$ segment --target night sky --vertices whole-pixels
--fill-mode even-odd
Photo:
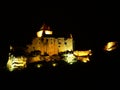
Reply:
[[[3,51],[7,51],[9,46],[11,44],[18,45],[25,45],[29,43],[39,30],[42,24],[45,23],[52,28],[51,29],[52,31],[58,34],[60,34],[61,33],[65,35],[71,33],[73,34],[73,36],[75,43],[75,48],[76,50],[85,49],[91,49],[89,48],[95,49],[102,46],[103,44],[109,40],[118,40],[119,36],[119,14],[117,10],[117,9],[110,7],[112,8],[104,7],[97,7],[97,8],[93,6],[89,7],[90,6],[84,6],[84,5],[77,8],[55,8],[50,7],[42,8],[33,8],[27,9],[25,8],[9,9],[5,11],[1,14],[1,29],[0,38],[1,44],[0,44],[2,49],[1,52],[2,55],[3,53]]]
[[[19,44],[28,43],[31,38],[35,36],[37,31],[39,31],[40,28],[43,23],[45,23],[49,26],[50,26],[54,33],[61,34],[66,34],[72,33],[77,46],[75,47],[80,48],[78,47],[84,48],[88,48],[93,47],[94,43],[99,43],[99,41],[101,42],[106,39],[107,40],[111,40],[118,39],[119,33],[118,34],[119,26],[118,25],[119,19],[118,15],[119,16],[118,12],[115,12],[115,10],[111,8],[104,8],[102,9],[93,7],[91,8],[85,7],[79,8],[37,8],[37,9],[35,8],[30,11],[25,11],[27,10],[22,11],[22,10],[16,12],[16,14],[13,10],[12,13],[7,17],[7,22],[6,21],[5,24],[5,32],[6,30],[8,31],[4,33],[10,38],[7,39],[10,39]],[[7,27],[6,28],[6,23],[7,23]]]
[[[89,49],[93,49],[93,54],[92,59],[89,64],[85,64],[77,63],[72,66],[68,67],[65,67],[68,69],[62,68],[60,71],[54,68],[53,70],[48,70],[38,73],[39,72],[26,73],[22,74],[18,73],[16,76],[16,73],[5,75],[4,73],[0,73],[0,81],[3,80],[4,85],[0,84],[5,88],[6,84],[12,84],[12,87],[15,83],[19,87],[21,87],[21,82],[26,84],[22,84],[22,86],[27,86],[27,88],[31,86],[35,89],[36,87],[43,88],[49,88],[53,89],[57,87],[57,89],[61,88],[62,90],[67,85],[67,89],[72,87],[77,88],[86,88],[86,87],[90,88],[89,86],[93,87],[98,86],[97,88],[99,87],[106,86],[111,87],[111,86],[115,88],[118,84],[119,76],[120,60],[119,55],[120,57],[120,47],[118,49],[112,52],[106,52],[102,51],[103,45],[107,43],[105,42],[112,41],[118,41],[119,45],[120,46],[119,38],[120,36],[120,31],[119,33],[120,27],[120,19],[119,8],[115,5],[111,4],[114,3],[109,4],[110,0],[106,4],[103,2],[106,5],[100,4],[98,5],[93,3],[90,1],[92,3],[86,3],[82,4],[82,3],[68,5],[70,1],[66,3],[64,8],[61,3],[59,7],[54,7],[50,4],[46,2],[47,3],[41,3],[43,2],[34,5],[33,3],[29,4],[30,0],[29,3],[27,0],[27,4],[23,5],[23,3],[17,2],[19,4],[15,4],[15,0],[13,4],[7,3],[10,5],[9,6],[5,4],[5,6],[3,5],[5,7],[0,8],[0,69],[1,71],[1,67],[5,67],[8,60],[9,45],[12,44],[18,46],[23,46],[31,42],[32,38],[36,36],[36,32],[39,31],[39,30],[43,23],[44,23],[51,27],[51,30],[53,30],[53,33],[61,34],[61,33],[65,35],[71,33],[72,33],[75,44],[75,50]],[[4,75],[5,79],[2,79]],[[9,83],[12,81],[14,83]],[[115,86],[112,84],[116,84]],[[46,5],[48,4],[49,6]],[[36,7],[33,6],[38,6]]]
[[[31,38],[35,36],[37,31],[39,31],[40,28],[43,23],[45,23],[52,28],[50,29],[54,31],[53,32],[60,34],[60,33],[64,34],[69,33],[67,34],[72,33],[76,43],[77,47],[81,46],[79,47],[83,48],[88,47],[88,48],[94,45],[93,42],[98,43],[99,40],[100,42],[105,39],[105,38],[109,40],[113,39],[113,40],[117,38],[118,40],[119,32],[119,16],[118,9],[114,7],[108,7],[110,6],[102,7],[104,6],[99,7],[83,5],[80,6],[76,8],[68,7],[59,8],[47,7],[39,8],[41,7],[35,8],[22,8],[20,7],[16,9],[14,7],[6,10],[0,11],[4,13],[1,14],[1,30],[2,32],[0,36],[1,38],[2,43],[8,43],[9,40],[11,44],[12,43],[16,43],[18,45],[22,44],[21,45],[25,43],[25,44],[30,42]]]

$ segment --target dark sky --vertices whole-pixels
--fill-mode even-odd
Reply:
[[[2,7],[0,13],[1,13],[0,18],[0,55],[1,57],[0,58],[5,58],[8,53],[7,51],[10,43],[11,44],[22,45],[27,43],[31,41],[31,39],[36,33],[44,22],[49,25],[54,32],[61,33],[72,33],[75,41],[75,47],[78,49],[90,48],[94,48],[98,47],[103,43],[108,40],[118,40],[119,36],[119,29],[120,31],[119,24],[120,19],[119,16],[119,8],[110,4],[107,3],[107,6],[99,5],[94,6],[96,5],[89,4],[89,5],[85,3],[84,5],[81,4],[77,7],[72,6],[72,4],[69,8],[68,6],[64,7],[54,7],[51,6],[47,7],[46,5],[43,7],[42,8],[38,6],[36,9],[32,4],[28,8],[26,4],[25,7],[22,5],[14,5],[4,8],[6,7]]]
[[[113,38],[116,38],[118,35],[119,26],[118,28],[119,22],[119,15],[116,9],[115,11],[114,8],[110,8],[106,7],[107,8],[95,7],[90,6],[92,7],[80,6],[82,7],[74,8],[43,8],[34,8],[29,10],[25,9],[19,9],[15,10],[15,9],[10,10],[1,16],[2,21],[1,21],[3,24],[1,28],[3,28],[3,33],[1,34],[3,42],[4,40],[4,39],[14,42],[18,44],[22,44],[26,42],[29,42],[30,39],[28,38],[32,38],[40,28],[43,23],[45,23],[49,25],[54,32],[59,33],[72,33],[74,38],[78,44],[82,47],[88,47],[94,44],[93,43],[95,40],[97,44],[99,40],[103,40],[104,38],[108,38],[108,39],[114,36],[117,36]]]

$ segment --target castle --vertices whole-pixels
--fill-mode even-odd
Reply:
[[[50,29],[50,27],[45,24],[44,23],[40,29],[41,30],[37,32],[37,37],[36,37],[32,40],[32,44],[28,45],[27,46],[27,52],[29,53],[33,51],[40,51],[41,53],[41,55],[45,55],[46,54],[50,56],[53,55],[57,55],[62,52],[71,51],[73,51],[73,38],[71,33],[68,37],[64,37],[60,36],[60,37],[53,35],[53,33]]]
[[[27,48],[23,49],[25,48],[19,48],[21,47],[15,48],[14,46],[14,48],[10,46],[10,50],[9,57],[7,64],[7,68],[8,67],[10,71],[12,71],[16,69],[21,69],[26,68],[26,67],[28,63],[32,63],[41,61],[45,61],[44,60],[48,62],[48,61],[63,60],[68,63],[71,64],[75,62],[77,62],[77,60],[81,61],[85,63],[91,60],[89,58],[92,54],[91,50],[77,51],[79,50],[75,51],[74,50],[73,45],[74,47],[73,40],[74,42],[72,35],[73,34],[68,34],[68,35],[66,34],[65,36],[53,34],[53,32],[50,28],[50,27],[45,24],[43,24],[40,29],[41,30],[36,33],[37,35],[37,36],[33,38],[32,43],[27,45]],[[25,56],[23,54],[19,53],[20,52],[22,51],[13,50],[15,49],[19,49],[18,48],[26,51]],[[17,54],[18,56],[15,55],[15,53],[18,53],[20,54]],[[10,53],[12,52],[16,52],[14,53]],[[26,57],[26,55],[27,55],[29,56]],[[37,54],[34,53],[38,52],[37,53]]]

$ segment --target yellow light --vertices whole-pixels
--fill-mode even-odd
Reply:
[[[9,59],[7,63],[7,67],[9,71],[13,71],[12,64],[12,60]]]
[[[87,63],[89,60],[88,56],[87,58],[83,58],[82,62],[83,61],[85,63]]]
[[[53,63],[52,66],[54,67],[58,64],[55,63]]]
[[[79,56],[78,59],[79,60],[85,63],[88,63],[86,62],[90,61],[89,56],[81,56],[83,57]]]
[[[87,63],[87,60],[83,60],[84,63]]]
[[[40,68],[42,65],[43,64],[37,64],[37,68]]]
[[[14,47],[10,46],[10,50],[14,49],[12,48]]]
[[[65,61],[70,64],[74,64],[72,63],[76,62],[75,57],[73,54],[68,54],[64,55],[65,57]]]
[[[42,37],[43,31],[43,30],[37,32],[37,37]]]
[[[109,51],[111,51],[117,48],[117,45],[116,44],[118,43],[114,42],[109,42],[105,45],[104,50]]]
[[[28,58],[22,57],[15,57],[12,55],[10,55],[8,59],[7,66],[8,70],[10,71],[14,71],[16,69],[22,68],[26,68],[26,59]]]
[[[51,35],[52,33],[52,31],[46,30],[45,29],[45,34]]]
[[[86,56],[90,55],[91,57],[92,53],[91,50],[86,50],[84,51],[74,51],[74,55],[79,56]]]

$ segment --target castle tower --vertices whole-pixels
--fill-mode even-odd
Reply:
[[[50,27],[45,24],[44,23],[40,29],[41,30],[37,32],[37,37],[42,37],[44,35],[52,35],[53,33],[54,32],[50,31]]]
[[[32,44],[33,45],[28,45],[28,50],[29,52],[37,50],[41,51],[41,55],[45,55],[46,53],[51,56],[52,55],[54,55],[60,53],[60,52],[73,51],[73,38],[71,33],[69,37],[65,37],[68,35],[64,36],[60,36],[60,37],[52,34],[54,33],[50,30],[50,27],[45,24],[43,24],[40,29],[41,30],[37,32],[37,37],[33,39]]]

